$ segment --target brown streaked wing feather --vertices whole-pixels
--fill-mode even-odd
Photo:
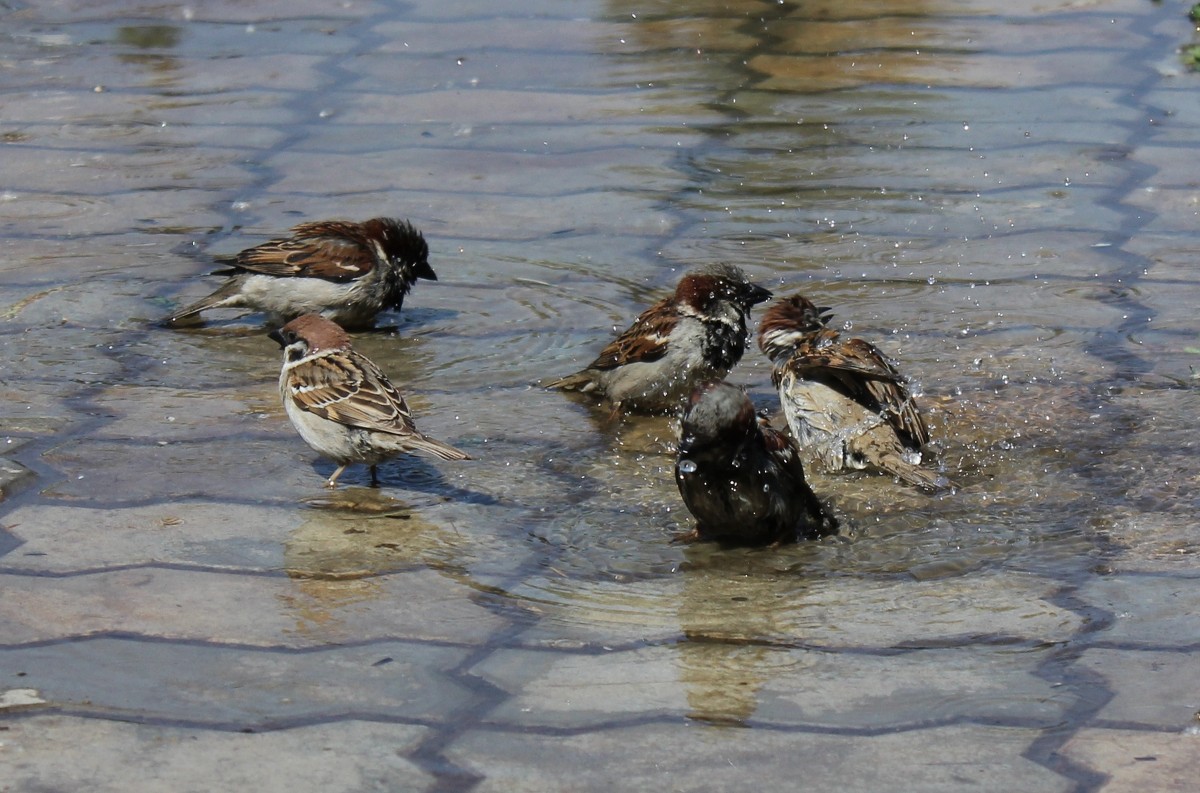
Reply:
[[[798,346],[791,359],[791,367],[800,373],[830,369],[846,382],[880,382],[902,391],[903,376],[870,344],[859,339],[838,342],[834,333],[834,343],[817,344],[806,342]],[[887,404],[890,399],[880,399],[880,403]]]
[[[906,379],[874,346],[860,339],[851,339],[845,346],[848,357],[863,364],[856,370],[867,377],[865,385],[872,397],[881,407],[896,430],[909,436],[920,447],[929,442],[928,430],[906,386]]]
[[[410,410],[403,397],[390,383],[374,363],[352,351],[336,356],[329,356],[315,359],[307,365],[295,368],[292,373],[304,390],[294,391],[295,400],[303,409],[330,420],[358,428],[398,435],[409,435],[415,432]]]
[[[804,356],[821,357],[825,359],[821,367],[848,371],[874,378],[902,381],[903,377],[887,359],[871,344],[861,339],[841,340],[837,331],[824,330],[798,347]]]
[[[374,256],[355,225],[346,223],[328,222],[303,224],[295,227],[296,237],[272,240],[238,253],[235,265],[245,270],[280,277],[309,277],[343,281],[359,277],[371,271],[375,264]]]
[[[777,430],[769,424],[768,420],[760,417],[758,421],[760,430],[767,450],[775,454],[776,459],[781,462],[791,471],[793,476],[801,481],[805,480],[803,465],[795,443],[791,437]]]
[[[908,435],[917,446],[924,446],[929,443],[930,438],[928,429],[914,399],[905,392],[905,398],[900,409],[894,414],[889,412],[889,422],[899,431]]]
[[[642,313],[632,326],[606,346],[588,368],[595,369],[612,369],[622,365],[637,362],[650,362],[662,358],[667,352],[668,338],[678,319],[677,314],[670,305],[672,298],[665,298]]]
[[[923,446],[929,442],[928,430],[918,410],[915,401],[901,382],[871,379],[866,381],[866,387],[885,414],[890,424],[899,432],[907,435],[919,446]]]
[[[838,341],[836,332],[829,331],[828,339],[834,343],[821,347],[809,342],[800,346],[793,357],[795,371],[799,373],[822,371],[837,378],[847,395],[864,404],[874,403],[886,416],[889,422],[896,430],[909,436],[920,446],[929,442],[928,430],[904,384],[904,377],[872,344],[860,339]]]
[[[759,416],[757,420],[759,429],[763,437],[766,450],[775,452],[782,451],[792,445],[789,437],[772,427],[767,419]]]

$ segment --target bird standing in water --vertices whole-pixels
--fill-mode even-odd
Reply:
[[[726,383],[715,383],[696,390],[683,414],[675,469],[677,485],[685,504],[697,521],[694,529],[679,540],[712,540],[727,545],[757,545],[782,544],[836,533],[838,522],[829,515],[806,482],[798,448],[790,438],[774,430],[756,415],[752,403],[743,391]]]
[[[929,492],[951,486],[947,479],[920,466],[923,448],[929,441],[929,432],[904,377],[873,345],[859,338],[845,339],[827,325],[831,310],[818,307],[800,294],[775,301],[765,312],[759,328],[759,347],[773,362],[773,378],[788,425],[801,448],[812,452],[829,472],[874,468]]]
[[[446,460],[469,460],[468,454],[443,442],[425,436],[416,430],[409,407],[400,393],[374,363],[351,348],[348,335],[340,326],[316,314],[305,314],[269,334],[283,349],[284,356],[279,384],[283,405],[298,434],[316,451],[339,465],[325,485],[333,489],[344,470],[352,463],[369,464],[373,485],[378,484],[377,465],[385,460],[408,452],[422,452]]]

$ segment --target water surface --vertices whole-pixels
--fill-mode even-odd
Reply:
[[[1172,60],[1189,27],[1175,9],[1142,3],[806,3],[516,2],[316,6],[80,4],[6,9],[0,110],[1,172],[0,434],[33,477],[4,503],[1,571],[20,606],[4,607],[0,669],[46,702],[22,715],[58,714],[202,729],[287,728],[361,718],[431,730],[405,757],[449,787],[504,786],[505,766],[477,736],[561,730],[596,739],[686,724],[745,725],[804,741],[827,730],[902,754],[953,726],[952,753],[993,745],[988,730],[1006,729],[999,764],[983,775],[1000,789],[1026,757],[1041,766],[1034,788],[1088,783],[1090,771],[1051,760],[1099,721],[1126,677],[1078,660],[1096,647],[1122,649],[1120,614],[1157,614],[1157,589],[1108,595],[1115,570],[1179,584],[1194,578],[1196,326],[1193,78]],[[832,307],[842,328],[877,343],[916,383],[933,428],[935,459],[960,488],[931,498],[879,476],[811,474],[812,486],[844,518],[842,535],[789,548],[736,550],[670,543],[691,525],[671,479],[675,429],[667,418],[620,419],[535,383],[580,367],[689,267],[730,260],[780,295],[799,290]],[[418,284],[403,310],[354,342],[408,392],[420,427],[479,458],[466,464],[405,460],[383,465],[379,489],[356,467],[332,495],[320,486],[332,469],[296,437],[277,402],[278,353],[259,317],[217,313],[202,329],[167,331],[153,320],[215,287],[212,261],[308,219],[407,216],[427,234],[438,282]],[[732,375],[764,409],[774,405],[767,361],[753,348]],[[1149,618],[1149,645],[1188,657],[1176,631]],[[1158,715],[1117,722],[1153,733],[1183,726]],[[332,692],[306,657],[344,670]],[[381,669],[427,688],[395,695]],[[843,783],[870,786],[866,766],[848,767]],[[239,696],[196,709],[231,685]]]

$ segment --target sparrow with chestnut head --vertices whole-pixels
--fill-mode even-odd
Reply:
[[[214,308],[239,308],[266,313],[271,324],[279,325],[305,313],[318,313],[352,330],[371,327],[380,312],[390,309],[398,310],[417,279],[438,280],[428,261],[428,247],[421,233],[408,221],[379,217],[361,223],[339,220],[305,223],[292,227],[292,236],[268,241],[238,253],[230,267],[217,273],[231,276],[220,289],[166,318],[169,325]]]
[[[616,412],[668,413],[677,411],[698,385],[722,380],[743,355],[747,340],[747,319],[752,306],[770,298],[770,291],[749,281],[742,269],[728,264],[716,264],[686,272],[673,293],[645,310],[628,329],[611,342],[588,367],[579,372],[548,383],[547,387],[584,393],[608,401]]]
[[[920,466],[923,448],[929,441],[928,430],[905,378],[875,346],[859,338],[846,339],[827,325],[831,310],[817,307],[801,294],[775,301],[765,312],[759,327],[759,346],[773,362],[773,378],[789,428],[802,449],[815,455],[828,471],[872,468],[894,476],[906,483],[930,492],[951,486],[947,479]]]

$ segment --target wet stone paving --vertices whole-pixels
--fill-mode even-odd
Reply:
[[[1179,56],[1197,35],[1183,3],[1140,0],[895,0],[371,2],[16,2],[0,2],[0,791],[531,791],[654,790],[1193,791],[1200,762],[1200,463],[1195,432],[1200,411],[1200,168],[1200,79]],[[809,473],[812,486],[842,519],[840,535],[791,547],[739,550],[669,542],[692,525],[672,481],[674,428],[669,418],[621,418],[536,383],[578,369],[689,266],[730,260],[780,296],[803,291],[898,361],[920,389],[939,465],[960,487],[931,497],[880,476]],[[426,234],[438,282],[418,282],[403,309],[353,341],[407,393],[422,430],[470,452],[474,461],[395,460],[380,466],[380,488],[356,465],[333,492],[321,486],[334,468],[300,441],[278,403],[279,352],[260,316],[214,311],[205,324],[166,328],[157,319],[214,289],[213,262],[306,220],[407,217]],[[752,348],[731,375],[761,409],[775,405],[767,359]]]

